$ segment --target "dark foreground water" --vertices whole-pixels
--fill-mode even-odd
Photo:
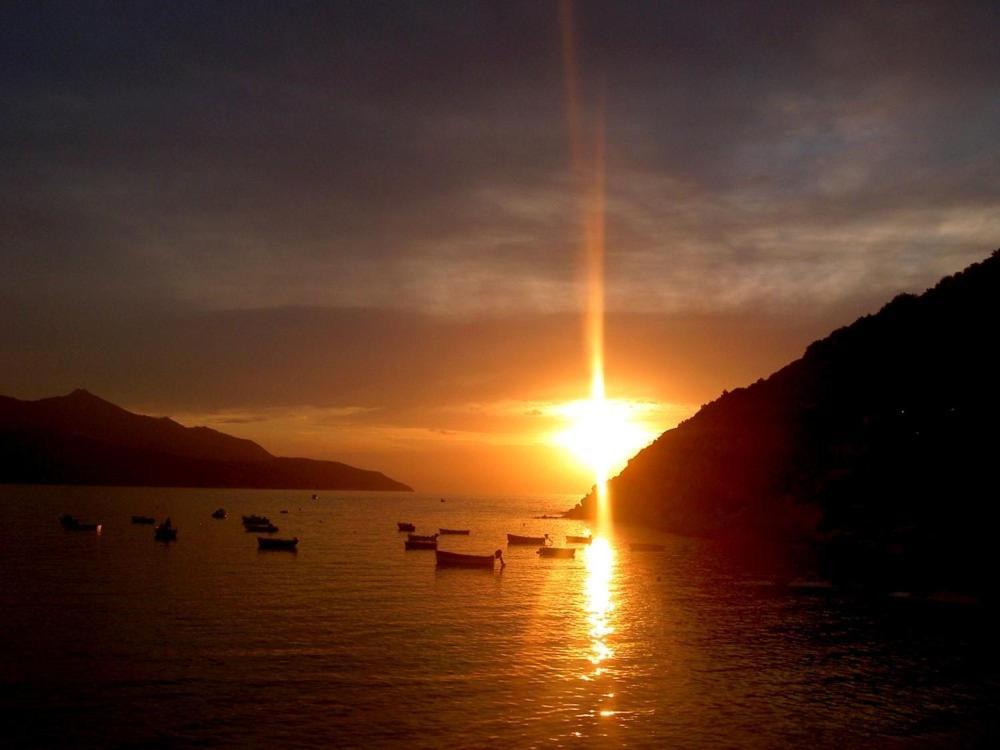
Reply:
[[[282,747],[940,747],[989,745],[995,738],[1000,683],[992,616],[974,607],[936,607],[844,596],[791,596],[748,572],[741,572],[698,543],[620,527],[608,547],[598,545],[573,560],[538,560],[534,548],[506,548],[505,532],[571,534],[584,530],[580,522],[531,518],[567,508],[575,497],[489,498],[327,493],[314,502],[306,492],[0,486],[4,533],[0,545],[0,746]],[[488,553],[502,546],[509,565],[501,572],[435,569],[433,553],[405,551],[394,524],[405,519],[427,534],[441,526],[473,529],[470,537],[444,537],[441,548]],[[260,553],[238,517],[260,512],[301,540],[299,553]],[[181,532],[174,544],[155,543],[151,527],[130,525],[131,514],[170,515]],[[55,519],[63,511],[104,522],[102,535],[65,532]],[[665,542],[664,553],[630,552],[633,540]],[[208,517],[220,505],[231,513],[225,522]]]

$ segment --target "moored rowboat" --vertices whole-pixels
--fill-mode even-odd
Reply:
[[[433,542],[437,540],[438,534],[428,535],[419,535],[410,533],[408,536],[408,541]]]
[[[280,529],[273,524],[268,522],[269,523],[255,524],[245,524],[245,531],[249,533],[276,533]]]
[[[542,546],[536,551],[541,557],[558,558],[574,558],[576,549],[572,548],[546,547]]]
[[[427,541],[415,540],[408,540],[404,542],[404,550],[437,550],[437,544],[436,540]]]
[[[541,537],[523,536],[511,534],[507,533],[507,541],[508,545],[529,545],[533,546],[540,545],[545,545],[551,543],[547,534]]]
[[[403,532],[414,532],[415,528],[414,524],[406,522],[397,522],[398,531]]]
[[[566,535],[566,542],[571,543],[590,544],[592,541],[592,537],[588,536],[582,536]]]
[[[154,531],[154,539],[157,541],[161,541],[168,542],[177,540],[178,529],[172,525],[171,521],[168,517],[165,521],[157,526]]]
[[[297,551],[298,538],[296,537],[289,539],[262,537],[257,537],[259,550],[280,550]]]
[[[102,528],[102,524],[94,522],[83,522],[71,515],[64,514],[59,517],[60,524],[67,530],[76,531],[95,532],[100,533]]]
[[[493,569],[494,564],[494,560],[499,560],[502,569],[505,565],[501,550],[496,550],[493,555],[470,555],[437,550],[436,553],[436,564],[440,567],[461,567],[484,568]]]

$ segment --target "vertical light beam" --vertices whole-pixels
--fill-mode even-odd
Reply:
[[[582,215],[586,310],[584,320],[590,372],[590,399],[595,412],[602,415],[607,412],[604,370],[604,326],[605,314],[604,291],[605,261],[605,137],[603,96],[598,105],[593,127],[593,149],[589,155],[584,150],[582,103],[579,69],[577,64],[575,30],[571,0],[559,0],[570,164],[575,190],[581,201]],[[594,466],[598,514],[596,521],[598,533],[610,534],[610,507],[607,484],[610,467],[607,456],[601,456]]]

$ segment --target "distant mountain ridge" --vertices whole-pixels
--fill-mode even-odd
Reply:
[[[878,579],[887,586],[942,585],[1000,589],[989,572],[995,568],[992,551],[1000,526],[1000,494],[997,490],[997,457],[1000,447],[1000,367],[997,354],[1000,326],[1000,249],[989,258],[947,278],[920,296],[901,294],[874,315],[869,315],[809,346],[802,358],[748,387],[725,393],[635,456],[609,486],[615,519],[651,525],[681,534],[748,540],[770,547],[805,545],[812,548],[824,573],[844,579]],[[595,499],[592,492],[568,515],[587,518],[595,514]]]
[[[0,395],[0,483],[45,483],[167,486],[281,488],[413,491],[407,486],[376,471],[362,470],[339,462],[276,457],[257,444],[205,427],[185,427],[168,418],[157,418],[131,413],[80,388],[67,395],[28,402]]]

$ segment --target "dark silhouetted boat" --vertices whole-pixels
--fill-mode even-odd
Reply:
[[[796,593],[811,594],[821,594],[832,593],[835,589],[834,585],[831,581],[823,579],[807,579],[799,578],[791,581],[787,584],[787,588],[791,591]]]
[[[501,569],[505,566],[501,549],[497,550],[491,555],[472,555],[436,550],[436,564],[440,567],[455,567],[484,568],[493,569],[495,560],[499,560]]]
[[[630,547],[632,551],[662,551],[666,548],[663,544],[648,543],[631,543]]]
[[[465,529],[466,530],[453,529],[440,528],[438,532],[442,535],[469,535],[471,530]]]
[[[72,531],[93,532],[100,533],[102,528],[102,524],[95,522],[83,522],[71,515],[67,514],[63,514],[58,518],[64,529]]]
[[[227,513],[224,508],[219,508],[211,514],[212,518],[217,519],[223,519],[227,518]]]
[[[156,523],[155,518],[139,515],[132,515],[131,518],[131,523],[139,525],[152,525]]]
[[[318,494],[315,494],[315,493],[311,495],[311,499],[316,500],[320,499],[319,498]]]
[[[165,521],[157,526],[154,532],[154,539],[157,541],[174,541],[177,539],[178,529],[172,525],[171,521],[168,517]]]
[[[242,522],[244,526],[258,525],[265,524],[265,525],[270,523],[269,519],[265,516],[253,515],[242,516]]]
[[[410,533],[408,536],[408,541],[428,541],[432,542],[437,540],[438,534],[428,535],[419,535]]]
[[[251,524],[245,525],[245,531],[249,533],[276,533],[280,528],[271,523],[265,523],[263,524]]]
[[[527,536],[523,536],[507,533],[507,541],[508,545],[529,545],[534,546],[551,544],[548,534],[540,537]]]
[[[287,514],[288,512],[288,510],[287,509],[283,509],[278,512],[281,514]]]
[[[398,532],[414,532],[415,528],[414,524],[405,522],[397,522]]]
[[[298,538],[296,537],[289,539],[262,537],[257,537],[258,550],[274,550],[297,551]]]
[[[567,543],[591,544],[593,538],[589,536],[582,536],[566,535],[565,539]]]
[[[542,557],[557,558],[574,558],[576,549],[572,548],[549,547],[544,546],[537,549],[537,554]]]
[[[404,542],[405,550],[437,550],[437,544],[436,540],[427,541],[423,540],[413,540],[409,539]]]

